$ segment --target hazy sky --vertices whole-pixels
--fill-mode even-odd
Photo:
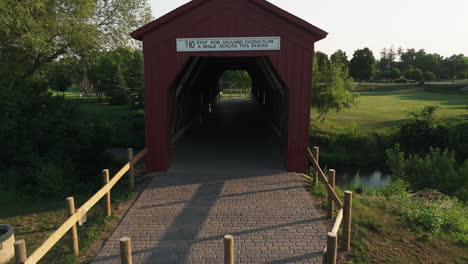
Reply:
[[[345,50],[350,58],[355,49],[369,47],[377,58],[384,47],[389,47],[393,44],[396,47],[424,49],[428,52],[448,56],[462,53],[468,56],[468,0],[393,0],[387,1],[377,0],[270,0],[270,2],[324,30],[329,33],[326,39],[319,41],[316,45],[316,49],[330,54],[339,49]],[[154,17],[158,18],[179,6],[190,1],[187,0],[150,0]]]

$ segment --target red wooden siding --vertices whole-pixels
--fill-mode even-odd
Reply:
[[[186,5],[134,32],[132,37],[143,40],[145,68],[145,124],[148,153],[146,162],[148,171],[160,171],[169,169],[171,161],[171,90],[191,56],[222,57],[265,56],[269,58],[276,71],[287,87],[289,95],[288,101],[286,152],[286,169],[290,171],[305,172],[307,168],[307,157],[306,153],[309,137],[308,131],[309,125],[313,48],[314,42],[325,37],[326,33],[262,0],[193,0]],[[262,36],[281,36],[281,51],[239,51],[217,52],[194,52],[176,53],[176,38],[219,37],[259,37]]]

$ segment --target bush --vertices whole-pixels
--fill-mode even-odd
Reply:
[[[71,190],[76,184],[83,183],[95,182],[97,173],[110,162],[110,158],[105,152],[110,143],[110,134],[107,128],[98,124],[90,124],[83,121],[76,106],[67,102],[62,97],[53,97],[45,92],[33,89],[27,84],[17,86],[0,86],[0,110],[3,114],[0,118],[1,125],[0,130],[0,166],[7,169],[0,171],[0,191],[7,190],[16,191],[35,196],[47,196],[58,195]]]
[[[468,184],[468,159],[459,169],[457,166],[454,153],[447,150],[443,151],[439,149],[430,149],[428,154],[424,157],[417,155],[410,155],[405,159],[405,153],[401,152],[397,143],[393,148],[386,151],[387,159],[387,164],[394,175],[395,179],[403,179],[407,181],[414,190],[431,189],[435,189],[449,195],[456,195],[461,199],[466,200],[468,195],[466,191]]]
[[[456,200],[443,195],[440,200],[430,200],[418,197],[410,193],[409,184],[403,180],[397,179],[389,186],[382,186],[377,189],[377,195],[385,198],[381,202],[381,207],[392,213],[400,216],[406,223],[411,230],[416,231],[420,231],[424,233],[428,236],[440,232],[444,232],[463,245],[467,244],[468,228],[465,224],[468,220],[468,211],[465,205]]]

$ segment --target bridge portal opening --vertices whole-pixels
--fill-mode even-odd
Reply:
[[[287,88],[281,80],[267,57],[191,57],[178,79],[172,90],[171,134],[172,138],[172,159],[171,170],[187,170],[196,171],[198,167],[205,172],[210,167],[215,170],[220,167],[236,170],[248,169],[284,170],[284,153],[286,132],[287,104]]]

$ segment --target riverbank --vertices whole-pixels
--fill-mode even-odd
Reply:
[[[465,224],[468,220],[468,209],[466,205],[453,198],[434,192],[423,192],[409,193],[407,184],[398,181],[388,186],[373,188],[367,188],[355,184],[337,187],[337,192],[340,197],[345,189],[353,191],[352,242],[350,252],[341,252],[338,263],[466,263],[468,259],[466,252],[468,245],[468,228]],[[324,211],[327,206],[326,191],[321,183],[318,187],[309,187],[310,193],[317,199],[322,200],[316,204]],[[337,235],[341,236],[341,230]]]

